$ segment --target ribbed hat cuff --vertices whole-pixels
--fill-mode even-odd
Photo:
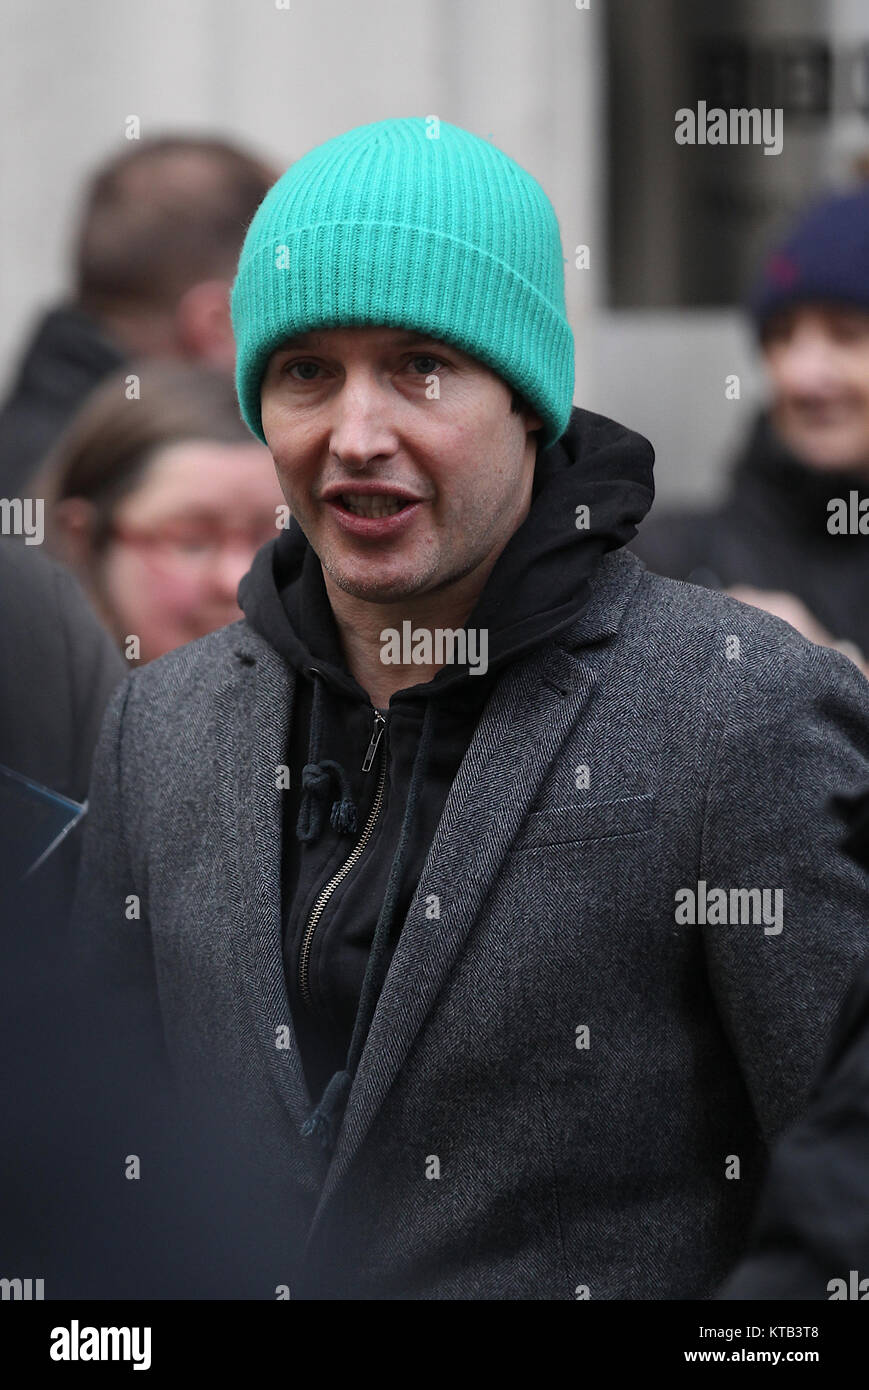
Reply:
[[[753,296],[749,308],[754,321],[756,332],[762,337],[767,322],[777,313],[796,306],[823,303],[834,304],[869,312],[869,285],[865,292],[855,292],[852,285],[843,284],[841,280],[816,274],[811,279],[806,278],[791,287],[764,288]]]
[[[285,338],[317,328],[372,324],[413,329],[457,346],[501,375],[544,418],[543,448],[561,435],[569,419],[573,390],[573,340],[567,320],[535,289],[509,266],[478,248],[442,232],[391,223],[332,222],[294,228],[284,239],[262,247],[244,262],[232,291],[232,313],[238,348],[237,387],[242,414],[251,431],[264,441],[260,408],[260,385],[270,355]],[[410,285],[423,287],[410,298]]]

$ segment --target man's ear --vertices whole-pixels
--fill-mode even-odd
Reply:
[[[530,406],[523,402],[521,408],[518,412],[522,421],[526,434],[533,433],[544,429],[544,423],[542,419]]]
[[[54,547],[60,559],[72,567],[84,571],[88,569],[93,559],[93,539],[97,510],[89,500],[77,496],[61,499],[52,509],[50,523],[54,538]]]
[[[222,280],[203,281],[190,287],[181,297],[175,309],[174,320],[175,338],[182,356],[205,363],[218,369],[231,372],[235,362],[235,345],[229,309],[230,283]]]

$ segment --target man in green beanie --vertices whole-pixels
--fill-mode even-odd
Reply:
[[[240,1193],[230,1226],[247,1232],[245,1281],[234,1249],[231,1278],[264,1298],[654,1299],[708,1298],[739,1256],[770,1141],[801,1113],[832,1020],[869,941],[869,891],[855,865],[833,853],[839,830],[826,800],[869,781],[869,688],[846,657],[810,645],[785,624],[720,595],[654,576],[625,547],[653,501],[651,446],[625,427],[573,406],[573,338],[565,316],[562,242],[553,208],[535,180],[494,145],[441,120],[405,118],[359,127],[310,151],[272,187],[249,227],[232,294],[239,399],[246,423],[270,447],[287,504],[278,537],[259,552],[239,591],[244,620],[134,672],[111,703],[98,748],[75,919],[82,960],[158,1050],[184,1104],[219,1111],[256,1178]]]

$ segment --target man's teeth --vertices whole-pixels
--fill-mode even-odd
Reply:
[[[343,506],[348,510],[358,515],[371,518],[377,518],[394,514],[400,510],[406,504],[395,497],[383,495],[351,494],[341,494],[340,499]]]

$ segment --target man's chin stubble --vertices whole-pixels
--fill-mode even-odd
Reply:
[[[342,572],[331,562],[320,557],[322,566],[332,582],[345,593],[366,602],[382,604],[396,603],[411,599],[423,593],[428,596],[447,590],[462,580],[477,567],[480,562],[478,558],[471,559],[464,567],[438,578],[436,569],[413,577],[403,576],[386,586],[373,577],[371,581],[360,581]]]
[[[351,596],[367,602],[383,604],[397,602],[412,597],[426,588],[431,576],[420,575],[410,580],[406,577],[398,578],[390,584],[385,585],[375,577],[368,581],[362,581],[344,573],[332,564],[321,560],[321,564],[332,582],[341,590]]]

